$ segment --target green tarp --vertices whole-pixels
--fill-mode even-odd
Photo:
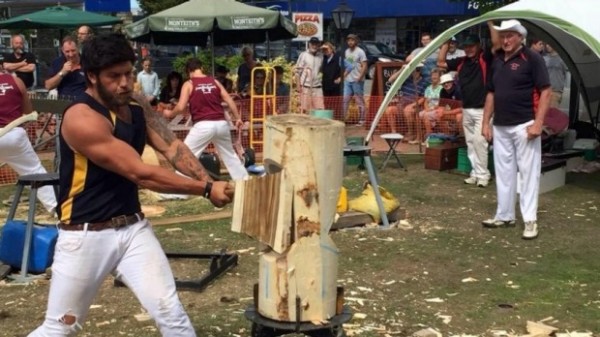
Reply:
[[[121,19],[112,16],[102,15],[90,12],[83,11],[64,6],[53,6],[40,11],[14,17],[4,21],[0,21],[0,28],[7,29],[39,29],[44,28],[65,29],[78,27],[82,25],[95,26],[101,26],[121,23]]]
[[[141,42],[152,43],[159,45],[193,45],[200,46],[205,45],[208,37],[212,36],[214,45],[223,45],[243,43],[257,43],[285,39],[290,39],[296,36],[296,25],[278,12],[248,5],[232,0],[191,0],[182,4],[149,16],[141,20],[126,26],[125,30],[130,39]]]

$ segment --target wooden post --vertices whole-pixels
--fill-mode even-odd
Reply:
[[[279,163],[284,169],[288,180],[293,188],[291,229],[292,243],[288,250],[281,254],[271,250],[262,254],[259,261],[259,313],[268,318],[284,321],[296,321],[297,316],[302,321],[318,322],[327,320],[336,314],[337,274],[338,249],[329,236],[329,230],[333,224],[339,192],[342,185],[343,173],[343,148],[345,143],[344,124],[333,120],[291,114],[271,117],[266,122],[264,157]],[[301,313],[296,312],[296,297],[300,298]]]

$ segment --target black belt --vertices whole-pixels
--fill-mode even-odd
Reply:
[[[305,88],[322,88],[322,86],[317,86],[313,87],[307,86],[302,86]]]
[[[127,226],[135,223],[144,219],[145,217],[144,212],[139,212],[129,215],[122,215],[114,217],[108,220],[99,222],[91,223],[87,223],[87,231],[99,231],[112,228],[115,229]],[[61,222],[57,225],[61,229],[71,231],[79,231],[84,230],[86,224],[68,224]]]

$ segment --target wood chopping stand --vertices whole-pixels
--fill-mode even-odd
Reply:
[[[346,337],[342,324],[353,318],[349,308],[344,306],[343,288],[337,286],[338,250],[329,234],[336,212],[337,202],[342,184],[345,137],[343,123],[304,115],[287,114],[269,117],[265,123],[264,162],[266,175],[236,182],[232,226],[233,231],[246,234],[263,243],[259,260],[259,281],[254,288],[254,303],[246,310],[245,315],[252,323],[252,337],[274,337],[295,332],[314,337]]]

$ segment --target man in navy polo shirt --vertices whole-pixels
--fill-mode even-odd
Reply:
[[[48,90],[57,89],[59,97],[68,98],[76,98],[82,95],[86,89],[86,84],[83,70],[81,66],[79,49],[76,41],[72,36],[68,36],[62,39],[62,46],[61,50],[63,55],[55,59],[52,63],[48,78],[45,82],[45,88]]]
[[[520,207],[524,223],[523,239],[535,239],[538,234],[537,215],[539,184],[541,172],[541,136],[544,117],[548,109],[551,95],[550,81],[544,60],[541,55],[524,46],[527,31],[518,20],[507,20],[493,28],[499,32],[502,50],[498,52],[492,63],[490,77],[487,83],[487,94],[484,109],[484,119],[482,129],[483,136],[489,141],[493,140],[498,206],[494,218],[483,221],[483,226],[492,228],[514,226],[516,217],[515,208],[517,189],[517,173],[521,177]],[[493,115],[493,129],[489,124]]]

